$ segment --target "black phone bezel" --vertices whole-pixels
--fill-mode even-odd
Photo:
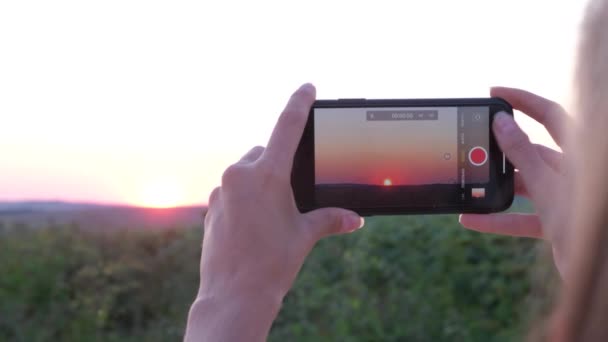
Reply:
[[[314,193],[315,189],[314,172],[315,163],[314,156],[314,108],[354,108],[377,107],[445,107],[486,106],[490,108],[490,125],[495,114],[501,111],[513,115],[512,106],[506,101],[500,98],[454,98],[452,99],[355,99],[317,100],[310,109],[309,116],[294,158],[292,173],[292,186],[297,207],[302,213],[316,209]],[[364,216],[375,215],[406,214],[438,214],[461,213],[490,213],[504,211],[511,206],[514,196],[514,172],[512,164],[505,158],[496,141],[491,128],[489,126],[490,138],[490,183],[496,196],[482,200],[471,201],[470,199],[449,205],[423,206],[359,207],[352,207],[345,203],[341,207],[352,210]],[[503,166],[504,159],[504,173],[502,172]]]

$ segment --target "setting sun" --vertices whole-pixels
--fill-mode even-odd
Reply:
[[[153,208],[169,208],[178,206],[183,204],[184,196],[182,188],[175,182],[167,180],[158,180],[145,184],[143,187],[137,204],[141,206]]]
[[[392,183],[391,179],[387,178],[386,178],[383,183],[384,186],[391,186],[392,184]]]

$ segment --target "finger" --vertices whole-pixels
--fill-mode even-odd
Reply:
[[[217,187],[213,189],[209,196],[208,201],[208,206],[212,206],[213,204],[214,203],[219,200],[221,188],[219,187]]]
[[[554,150],[550,148],[543,145],[536,144],[537,150],[540,156],[545,162],[548,165],[556,172],[561,172],[562,170],[563,157],[562,153]]]
[[[490,96],[502,98],[511,104],[513,108],[519,110],[545,126],[545,127],[557,144],[561,146],[564,136],[564,128],[569,120],[568,116],[564,109],[557,103],[532,93],[520,89],[503,87],[492,87]]]
[[[538,150],[540,157],[556,171],[560,172],[559,171],[561,167],[561,153],[546,147],[542,145],[535,145]],[[515,170],[514,175],[514,190],[515,194],[524,197],[528,198],[529,194],[525,186],[521,173],[517,170]]]
[[[210,194],[207,204],[207,206],[204,210],[203,217],[203,226],[207,228],[210,218],[211,220],[211,216],[210,212],[212,208],[218,205],[217,201],[220,201],[221,192],[221,188],[216,186]]]
[[[356,213],[345,209],[335,208],[322,208],[306,213],[304,216],[308,223],[307,226],[307,230],[315,242],[322,238],[327,236],[352,232],[362,227],[365,220]]]
[[[494,118],[493,127],[498,144],[507,157],[520,172],[525,187],[530,195],[534,195],[536,189],[540,188],[543,175],[546,171],[546,167],[535,146],[530,142],[528,137],[515,122],[511,115],[502,112],[496,114]]]
[[[264,151],[264,147],[260,146],[256,146],[251,149],[242,157],[241,158],[238,163],[245,164],[253,163],[254,162],[261,156]]]
[[[203,221],[204,222],[206,221],[206,217],[208,212],[208,208],[207,207],[203,207],[202,211],[202,215]]]
[[[514,193],[519,196],[528,197],[529,195],[524,183],[521,175],[519,171],[515,171],[514,176]]]
[[[506,213],[499,214],[464,214],[460,215],[459,221],[465,228],[484,233],[490,233],[500,235],[535,238],[543,238],[541,222],[538,216],[534,214]]]
[[[287,105],[280,116],[273,131],[265,152],[264,157],[271,161],[277,166],[287,172],[291,171],[294,156],[308,118],[310,109],[315,100],[316,92],[315,88],[310,84],[303,84],[291,97]]]

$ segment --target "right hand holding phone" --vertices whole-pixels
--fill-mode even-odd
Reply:
[[[460,222],[466,228],[485,233],[546,239],[551,242],[556,266],[563,278],[567,265],[565,246],[566,224],[555,224],[566,222],[566,212],[557,207],[556,200],[563,185],[567,183],[562,153],[541,145],[531,143],[528,137],[509,115],[499,113],[494,118],[493,129],[500,148],[518,171],[515,174],[515,193],[531,200],[537,213],[532,214],[514,213],[503,213],[486,215],[472,214],[464,214],[460,216]],[[523,90],[500,87],[491,89],[491,96],[502,98],[509,102],[512,106],[544,125],[557,144],[561,147],[564,141],[564,128],[569,117],[563,108],[554,102]]]

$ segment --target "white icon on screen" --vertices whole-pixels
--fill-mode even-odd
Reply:
[[[474,198],[484,198],[485,196],[485,188],[472,188],[471,191],[471,196]]]

